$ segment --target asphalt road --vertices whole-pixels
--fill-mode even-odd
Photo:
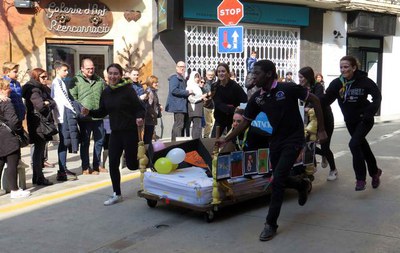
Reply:
[[[161,204],[154,208],[149,208],[144,199],[137,197],[139,186],[138,173],[123,170],[125,181],[122,186],[124,202],[106,208],[103,203],[111,193],[110,181],[107,173],[97,176],[79,176],[79,180],[66,182],[43,188],[31,188],[33,196],[26,200],[10,200],[7,195],[0,197],[0,252],[5,253],[33,252],[37,253],[54,252],[138,252],[142,253],[165,252],[178,253],[233,252],[281,252],[285,253],[302,252],[347,252],[351,253],[390,252],[400,252],[400,178],[399,165],[400,121],[378,122],[369,135],[368,139],[377,158],[379,167],[383,169],[382,184],[377,190],[370,186],[371,179],[367,178],[367,189],[362,192],[354,192],[355,180],[351,158],[348,147],[349,136],[345,128],[335,128],[332,144],[340,177],[334,182],[325,181],[329,170],[319,167],[308,202],[301,208],[297,203],[297,192],[287,190],[279,221],[278,235],[270,242],[259,242],[258,237],[262,229],[268,207],[268,197],[256,199],[220,210],[213,223],[206,223],[201,213],[168,205]],[[79,155],[70,155],[68,162],[69,168],[80,173]],[[54,181],[55,169],[46,169],[46,175]],[[51,147],[50,160],[56,162],[56,147]],[[28,150],[24,149],[24,161],[29,159]]]

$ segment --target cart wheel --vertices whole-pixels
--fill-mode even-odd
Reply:
[[[204,213],[204,217],[207,223],[211,223],[214,219],[215,216],[214,211],[210,210]]]
[[[147,201],[147,205],[151,208],[155,208],[157,204],[157,201],[155,200],[150,199],[146,199]]]

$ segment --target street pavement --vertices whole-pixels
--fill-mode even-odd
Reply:
[[[278,235],[272,240],[267,242],[259,242],[258,237],[262,229],[268,207],[268,198],[255,199],[221,209],[212,223],[206,223],[201,213],[160,203],[154,208],[149,208],[145,200],[137,196],[140,185],[138,172],[122,169],[123,178],[122,190],[124,201],[118,204],[106,207],[102,204],[112,193],[109,176],[106,172],[99,175],[78,175],[78,180],[59,183],[55,181],[56,169],[45,169],[45,176],[56,184],[48,187],[31,186],[31,170],[27,169],[27,185],[33,195],[27,199],[11,200],[8,195],[0,196],[0,253],[38,252],[139,252],[143,253],[158,252],[184,253],[189,252],[303,252],[394,253],[400,252],[400,179],[399,166],[400,120],[385,121],[381,119],[367,137],[377,158],[378,164],[383,171],[381,187],[372,190],[370,177],[367,181],[367,189],[362,192],[354,192],[355,181],[348,144],[349,136],[345,127],[336,127],[331,147],[335,155],[340,178],[333,182],[325,181],[329,170],[318,167],[313,184],[313,189],[305,206],[301,207],[297,204],[297,192],[287,190],[279,221]],[[68,167],[73,171],[81,174],[79,154],[68,154]],[[57,162],[56,146],[50,145],[49,162]],[[29,163],[29,148],[23,148],[23,160]]]

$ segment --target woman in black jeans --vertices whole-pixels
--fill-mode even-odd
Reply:
[[[376,160],[366,139],[366,136],[372,128],[374,124],[374,117],[380,106],[382,98],[381,93],[375,82],[368,78],[366,73],[358,69],[357,60],[352,56],[343,56],[340,61],[340,69],[341,73],[340,77],[333,80],[330,84],[322,101],[323,104],[329,105],[337,99],[345,120],[346,126],[351,136],[349,145],[353,158],[353,166],[356,177],[356,183],[355,190],[360,191],[365,190],[366,184],[366,163],[367,165],[369,174],[372,178],[371,184],[374,189],[379,187],[382,170],[378,168]],[[372,102],[368,98],[369,94],[372,98]]]
[[[100,100],[100,107],[96,110],[89,110],[83,107],[81,112],[84,116],[89,115],[98,118],[102,118],[109,114],[111,133],[109,143],[109,161],[110,175],[114,192],[112,196],[103,203],[107,206],[115,204],[122,201],[120,182],[121,177],[119,169],[120,158],[124,150],[127,166],[131,170],[138,169],[137,153],[138,149],[138,133],[137,126],[142,126],[145,113],[145,109],[142,102],[139,99],[134,89],[132,88],[131,81],[122,79],[123,71],[122,67],[118,64],[112,64],[107,67],[107,71],[109,80],[107,88],[102,92]]]
[[[46,137],[41,133],[39,125],[40,125],[40,117],[36,114],[40,113],[44,117],[52,119],[52,111],[56,105],[55,101],[51,98],[49,90],[46,83],[48,78],[48,75],[46,71],[40,68],[34,68],[31,73],[31,79],[23,86],[22,95],[25,100],[27,111],[27,124],[30,137],[30,141],[34,146],[32,158],[33,172],[32,183],[34,184],[47,186],[53,184],[49,180],[45,178],[42,170],[44,166],[44,153],[46,145],[46,142],[52,140],[52,137]],[[66,181],[67,177],[64,172],[64,175],[57,174],[57,181]]]
[[[328,138],[326,142],[321,144],[321,149],[316,147],[316,153],[326,158],[328,162],[330,167],[330,171],[327,180],[332,181],[336,179],[338,174],[335,163],[333,154],[330,148],[330,143],[334,128],[334,119],[332,111],[329,105],[322,105],[322,110],[324,118],[324,122],[325,130],[327,134]],[[318,98],[322,98],[324,94],[324,88],[321,83],[315,81],[314,72],[311,67],[304,67],[299,70],[299,83],[304,87],[308,88],[310,92],[317,96]],[[312,105],[306,103],[306,110]]]

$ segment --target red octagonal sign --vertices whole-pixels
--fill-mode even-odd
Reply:
[[[243,4],[241,3],[237,0],[223,0],[221,4],[218,6],[217,10],[217,14],[218,20],[219,20],[226,26],[233,26],[237,25],[244,15],[243,10]]]

